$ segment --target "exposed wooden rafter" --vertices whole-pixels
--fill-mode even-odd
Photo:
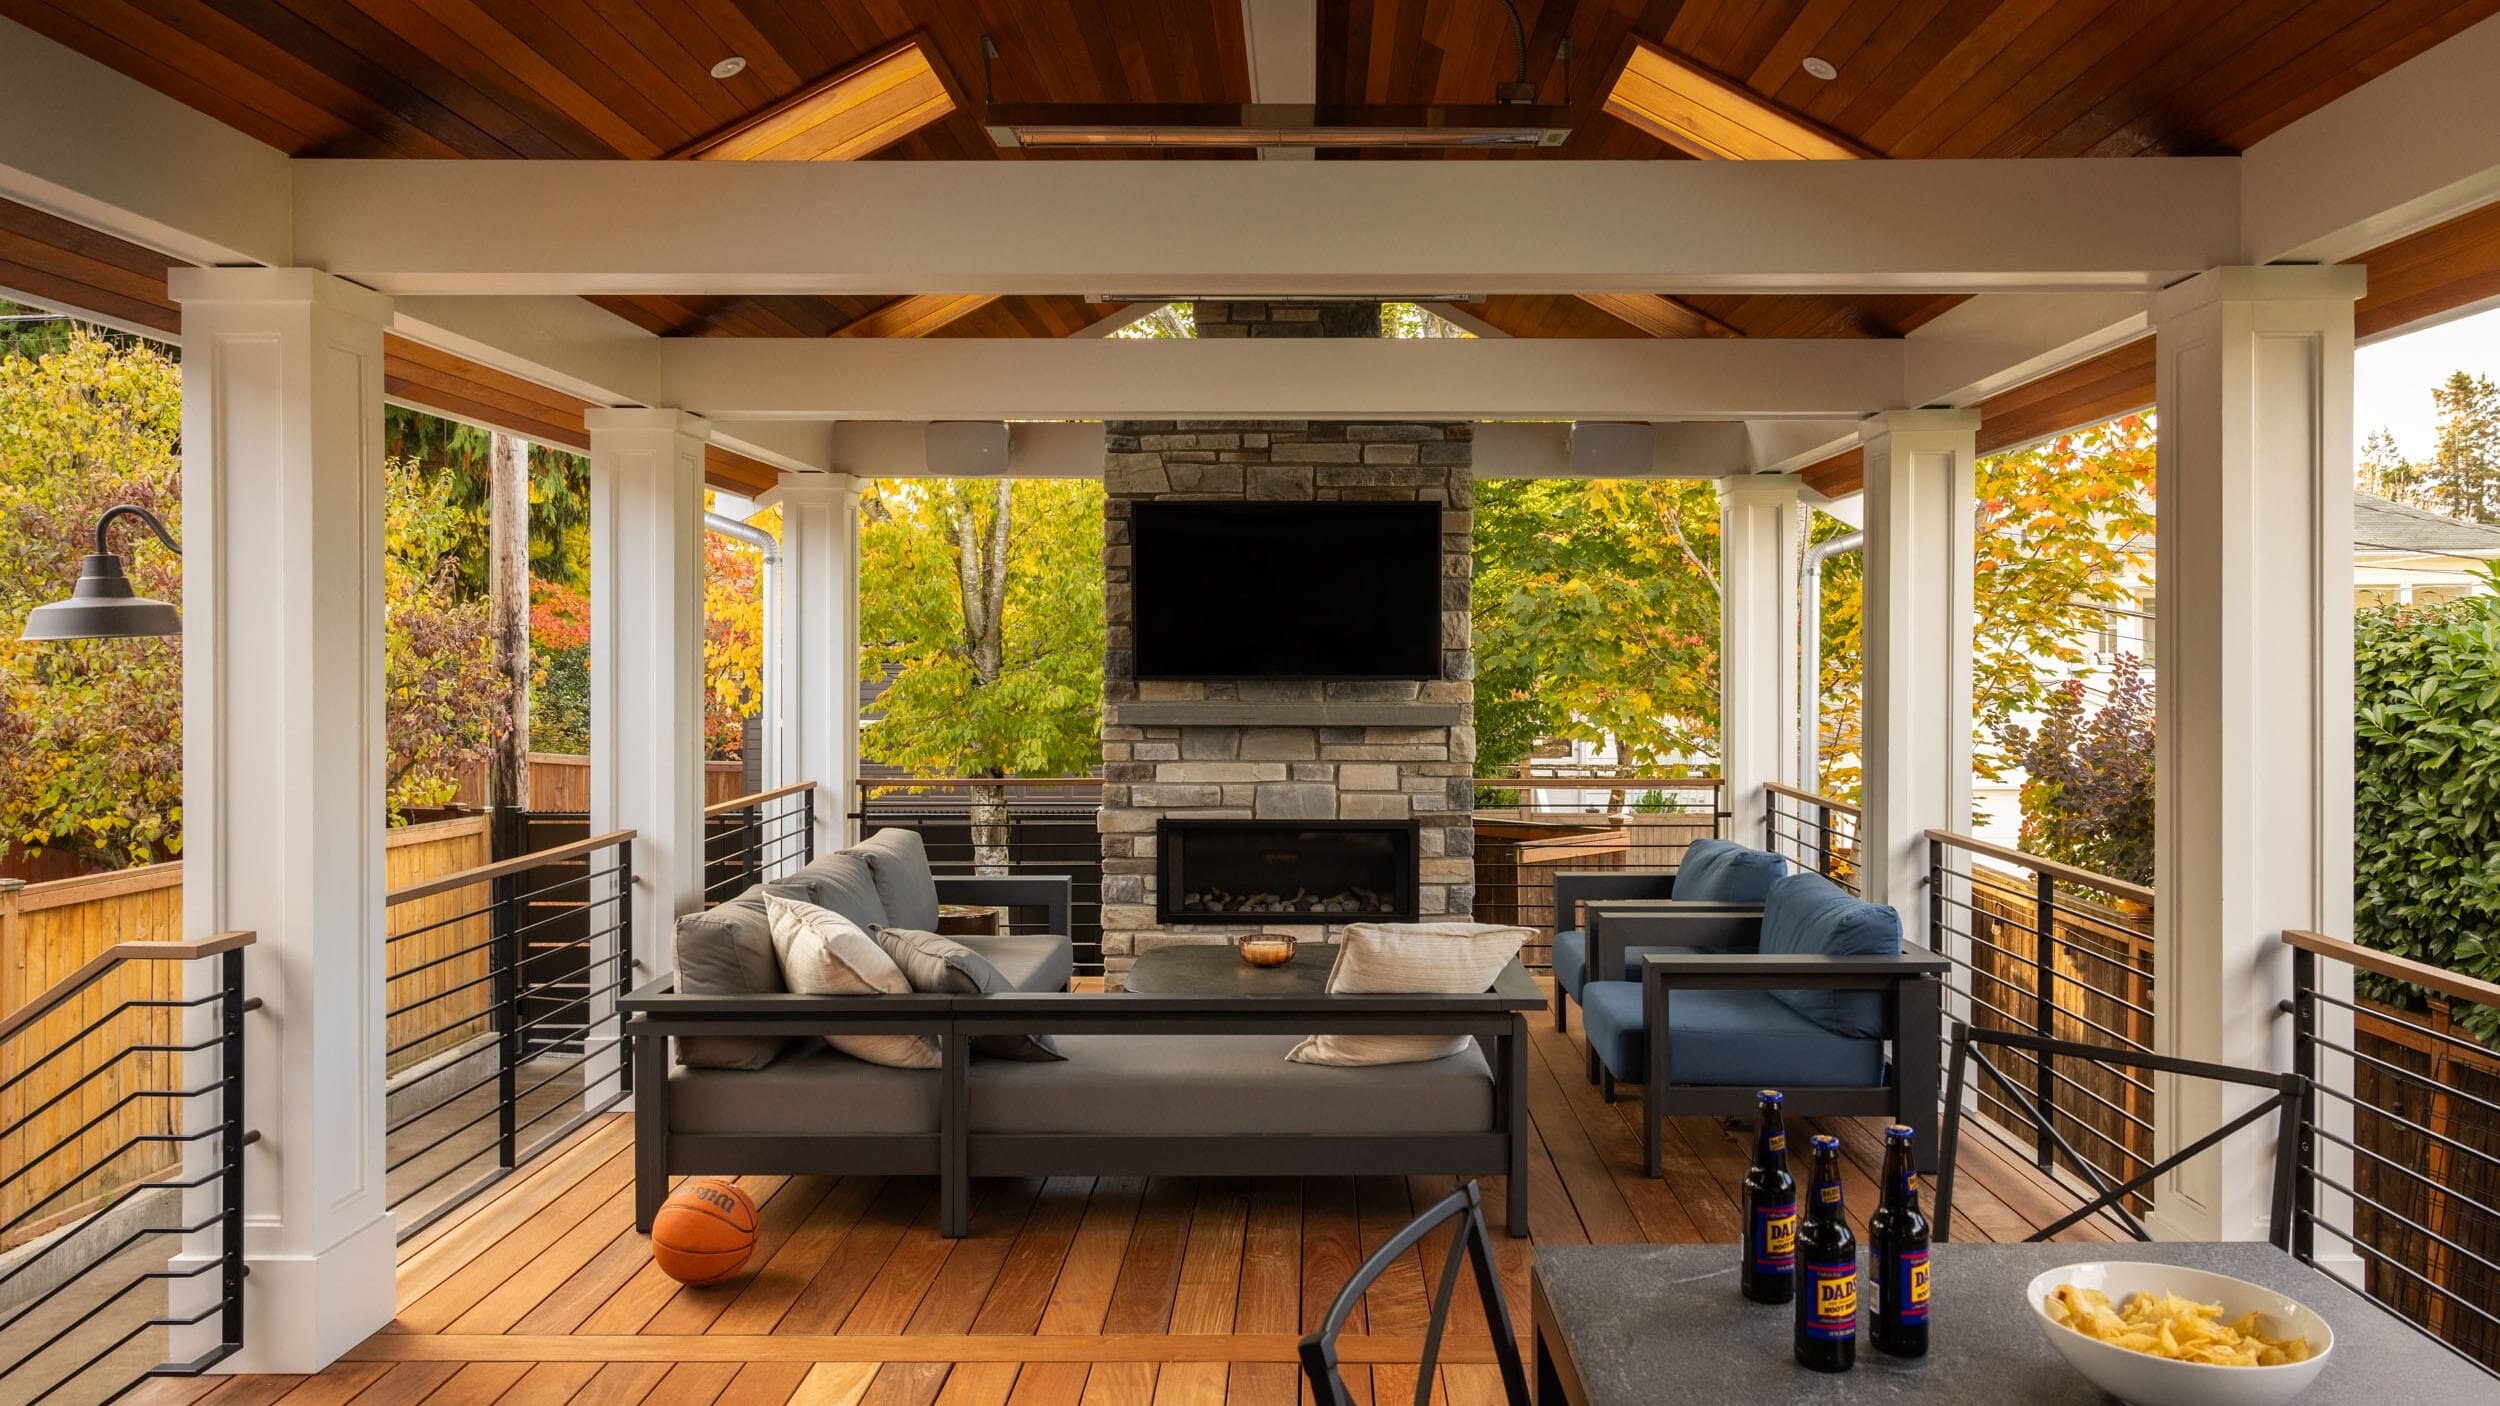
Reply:
[[[838,337],[901,338],[923,337],[997,300],[998,294],[924,294],[900,298],[874,309],[833,333]]]
[[[1653,43],[1634,37],[1624,64],[1606,98],[1605,111],[1701,159],[1768,160],[1853,160],[1877,155],[1845,137],[1822,128],[1717,75],[1684,60]]]
[[[861,158],[955,111],[955,101],[917,34],[904,38],[766,108],[670,154],[675,158],[704,160],[844,161]]]
[[[1741,331],[1680,299],[1655,294],[1631,293],[1627,294],[1583,294],[1584,302],[1655,337],[1742,337]]]

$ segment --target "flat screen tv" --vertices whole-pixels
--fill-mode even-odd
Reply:
[[[1430,679],[1441,675],[1442,554],[1439,507],[1428,503],[1257,503],[1167,501],[1136,504],[1132,530],[1133,647],[1136,676],[1142,679]]]

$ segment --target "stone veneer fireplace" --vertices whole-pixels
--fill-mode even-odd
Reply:
[[[1177,942],[1227,942],[1248,931],[1285,931],[1316,939],[1360,915],[1462,919],[1473,910],[1473,727],[1469,597],[1472,566],[1472,426],[1465,423],[1159,421],[1107,425],[1105,763],[1101,812],[1103,953],[1114,982],[1142,950]],[[1424,501],[1442,508],[1440,675],[1415,681],[1138,681],[1132,659],[1130,530],[1135,503],[1168,498],[1267,502]],[[1242,889],[1186,876],[1200,902],[1159,892],[1164,862],[1178,857],[1200,876],[1209,863],[1247,873],[1302,875]],[[1399,893],[1348,875],[1402,846],[1413,859]],[[1279,858],[1299,846],[1345,851],[1305,862]],[[1184,857],[1161,854],[1176,826],[1188,832]],[[1249,911],[1231,916],[1213,910],[1215,888]],[[1258,562],[1210,562],[1210,571],[1254,572]]]

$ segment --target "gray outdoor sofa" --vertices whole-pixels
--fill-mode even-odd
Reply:
[[[968,1234],[973,1176],[1130,1175],[1504,1175],[1511,1233],[1527,1235],[1526,1011],[1542,1008],[1542,995],[1515,964],[1495,990],[1475,995],[1209,997],[1070,993],[1069,881],[1062,877],[933,877],[916,834],[892,829],[677,924],[675,974],[648,983],[621,1002],[635,1062],[637,1225],[647,1230],[674,1176],[689,1174],[931,1175],[938,1178],[942,1232]],[[768,890],[828,907],[859,924],[934,929],[938,899],[1045,910],[1051,935],[956,938],[992,961],[1013,991],[987,995],[798,996],[783,990],[761,899]],[[1289,1063],[1286,1052],[1309,1033],[1470,1035],[1467,1050],[1432,1062],[1351,1068]],[[831,1051],[824,1034],[918,1033],[939,1041],[941,1069],[890,1069]],[[981,1036],[1050,1034],[1065,1060],[1030,1062],[977,1055]]]

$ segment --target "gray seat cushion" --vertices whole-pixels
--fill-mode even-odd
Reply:
[[[908,929],[934,931],[939,923],[940,899],[921,836],[916,831],[891,827],[873,834],[847,851],[864,858],[872,869],[874,884],[886,912],[885,922]]]
[[[867,1063],[814,1042],[759,1069],[676,1068],[669,1079],[669,1117],[673,1132],[755,1135],[849,1135],[927,1133],[937,1130],[942,1087],[940,1071],[898,1069]]]
[[[950,939],[988,959],[1012,991],[1027,993],[1059,992],[1068,988],[1073,976],[1072,940],[1063,936],[1037,935],[990,936],[966,935]]]
[[[890,922],[912,927],[889,914],[881,898],[869,858],[848,849],[819,857],[773,888],[780,889],[785,886],[798,889],[803,900],[842,915],[866,932]]]
[[[1494,1127],[1495,1094],[1491,1070],[1476,1045],[1438,1060],[1382,1066],[1340,1067],[1293,1063],[1285,1058],[1301,1037],[1286,1034],[1247,1036],[1137,1035],[1063,1035],[1056,1038],[1064,1063],[976,1062],[969,1081],[972,1132],[1125,1136],[1328,1135],[1482,1133]]]

